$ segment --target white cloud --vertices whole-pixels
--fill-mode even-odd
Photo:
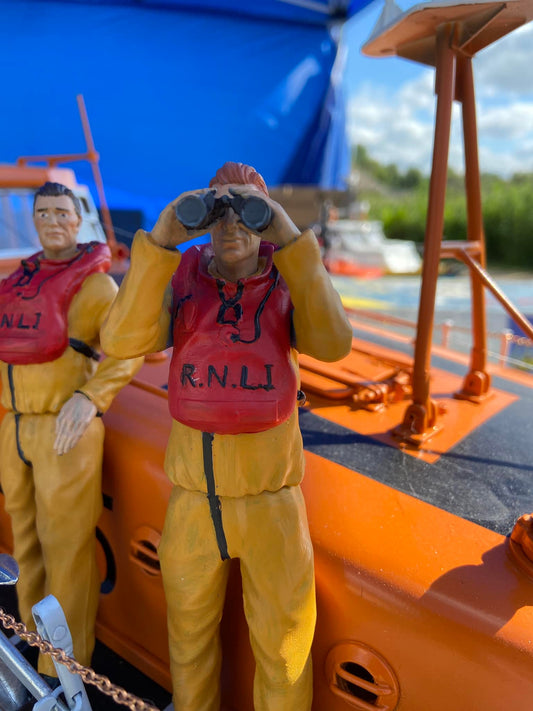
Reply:
[[[434,88],[435,80],[434,71],[427,69],[422,71],[416,79],[406,83],[401,86],[398,91],[398,99],[400,103],[404,103],[409,105],[411,111],[419,111],[426,112],[433,115],[435,104]]]
[[[404,170],[415,165],[426,173],[430,170],[433,135],[433,122],[435,103],[432,87],[433,80],[431,71],[427,70],[414,80],[400,85],[394,93],[385,87],[365,83],[348,104],[348,115],[350,138],[354,144],[362,144],[367,148],[371,156],[382,163],[394,163]]]
[[[483,172],[498,174],[504,176],[509,176],[515,173],[526,172],[531,172],[531,167],[533,164],[533,143],[528,147],[524,147],[518,152],[513,154],[500,151],[487,144],[482,144],[479,151],[481,164]]]
[[[530,23],[516,30],[479,53],[474,60],[474,68],[476,79],[481,88],[480,97],[482,93],[488,97],[496,95],[524,95],[533,97],[533,84],[531,80],[531,64],[533,57],[533,23]]]
[[[533,172],[533,85],[530,68],[533,63],[533,22],[480,53],[474,62],[480,164],[482,171],[498,173],[506,178],[515,172]],[[415,166],[427,174],[431,167],[435,111],[434,70],[421,68],[419,76],[394,88],[364,82],[351,98],[348,107],[348,126],[352,144],[363,144],[373,158],[383,163],[395,163],[402,171]],[[454,103],[449,156],[449,163],[456,170],[462,171],[464,166],[462,128],[459,105]]]
[[[533,102],[518,101],[494,107],[484,107],[482,102],[479,112],[478,119],[479,132],[484,136],[488,138],[495,138],[511,140],[526,139],[530,136],[533,136]]]

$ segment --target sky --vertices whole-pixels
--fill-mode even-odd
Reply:
[[[372,58],[363,56],[360,50],[370,35],[385,3],[378,0],[345,24],[343,40],[347,51],[344,78],[344,88],[347,98],[347,117],[349,138],[354,145],[361,144],[366,147],[370,156],[384,164],[396,164],[402,171],[414,167],[429,175],[431,167],[435,108],[434,69],[397,57]],[[533,65],[533,21],[476,54],[473,64],[476,98],[480,167],[482,172],[495,173],[505,178],[519,172],[533,172],[533,83],[531,69]],[[449,165],[461,173],[464,169],[460,106],[454,103]],[[396,0],[399,7],[405,10],[418,3],[407,0]]]

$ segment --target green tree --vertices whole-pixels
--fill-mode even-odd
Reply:
[[[483,174],[481,180],[483,219],[486,238],[488,264],[533,269],[533,173],[517,173],[507,180],[493,174]],[[353,152],[353,162],[358,170],[367,174],[387,190],[362,193],[357,198],[368,200],[371,206],[370,217],[382,221],[386,235],[391,238],[403,238],[423,242],[426,223],[429,179],[413,167],[402,174],[394,164],[383,165],[371,158],[366,148],[360,145]],[[466,203],[464,189],[464,176],[450,168],[448,174],[443,235],[445,239],[466,239],[467,233]]]

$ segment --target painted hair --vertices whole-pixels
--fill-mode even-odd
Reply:
[[[215,175],[210,181],[209,186],[231,184],[252,184],[261,190],[264,194],[268,196],[268,190],[265,182],[262,176],[252,167],[242,163],[230,162],[226,162],[222,167],[218,169]]]
[[[33,204],[33,210],[35,213],[35,204],[39,196],[59,197],[64,195],[70,198],[73,204],[76,214],[81,218],[81,205],[79,200],[71,190],[63,184],[52,182],[46,182],[35,192]]]

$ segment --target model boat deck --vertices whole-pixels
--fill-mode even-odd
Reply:
[[[491,394],[481,404],[454,398],[454,392],[459,392],[466,365],[458,361],[457,354],[433,357],[432,390],[441,412],[442,429],[421,448],[413,451],[399,445],[391,431],[401,423],[406,407],[406,401],[394,402],[370,414],[363,404],[354,402],[354,386],[342,381],[354,382],[359,364],[360,383],[358,391],[363,388],[368,362],[374,369],[381,365],[382,373],[392,370],[407,372],[409,344],[395,344],[395,351],[390,351],[388,359],[381,359],[372,352],[371,336],[365,335],[366,345],[359,341],[362,351],[355,350],[329,374],[329,381],[322,380],[323,390],[321,394],[313,372],[302,369],[302,383],[312,407],[301,410],[300,423],[306,449],[382,483],[504,535],[510,533],[517,518],[532,507],[533,444],[531,414],[533,410],[533,389],[524,385],[532,376],[499,368],[497,376],[493,375]],[[385,337],[374,337],[384,354]],[[406,351],[406,361],[398,359],[400,350]],[[307,380],[314,390],[306,388]],[[516,432],[523,433],[518,440]]]

